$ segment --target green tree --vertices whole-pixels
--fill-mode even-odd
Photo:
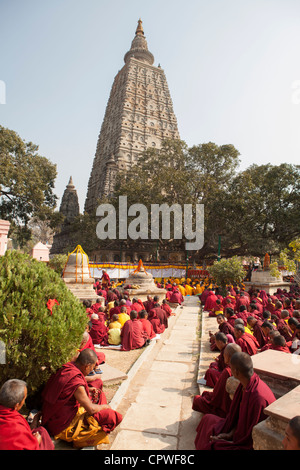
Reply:
[[[241,258],[235,256],[229,259],[224,258],[219,261],[215,261],[211,267],[210,265],[207,269],[214,283],[222,289],[223,293],[227,292],[226,291],[226,286],[233,285],[238,285],[242,282],[246,275]]]
[[[55,177],[56,179],[56,165],[52,164],[48,159],[38,154],[38,146],[30,142],[25,143],[16,132],[0,126],[0,218],[9,220],[11,223],[11,233],[13,233],[22,247],[31,238],[31,231],[29,226],[29,222],[32,217],[42,220],[55,221],[54,209],[56,205],[57,198],[53,192]]]
[[[271,254],[277,254],[286,246],[287,240],[291,240],[300,235],[299,215],[300,211],[300,167],[288,164],[274,165],[268,164],[266,165],[253,165],[244,171],[237,174],[232,181],[229,188],[215,202],[215,224],[219,226],[219,231],[222,236],[222,252],[224,256],[228,256],[237,254],[244,255],[262,256],[267,252]]]
[[[11,378],[17,378],[27,381],[30,394],[37,391],[58,368],[73,357],[80,345],[87,320],[85,310],[81,302],[72,294],[58,274],[43,263],[17,251],[7,251],[4,256],[0,257],[0,339],[6,350],[6,359],[5,364],[0,364],[0,386],[5,381]],[[56,299],[60,305],[53,306],[52,315],[47,306],[48,299]]]

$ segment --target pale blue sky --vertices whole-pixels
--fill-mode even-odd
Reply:
[[[24,139],[39,144],[41,154],[57,164],[58,174],[55,191],[60,199],[71,174],[77,189],[82,212],[97,141],[114,77],[124,65],[123,57],[130,48],[139,17],[141,17],[149,49],[155,56],[155,66],[160,63],[167,77],[181,138],[191,145],[212,141],[219,145],[231,143],[241,152],[241,170],[253,163],[300,163],[300,0],[122,0],[0,0],[0,42],[1,46],[0,79],[6,86],[6,104],[0,104],[0,124],[14,130]]]

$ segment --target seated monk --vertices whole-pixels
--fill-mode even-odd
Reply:
[[[256,339],[259,344],[259,348],[261,349],[262,348],[266,345],[268,341],[262,329],[263,321],[250,315],[248,317],[248,324],[251,329],[252,329],[253,333],[253,335]]]
[[[272,330],[270,333],[270,339],[268,343],[262,348],[261,348],[260,352],[262,352],[268,349],[281,351],[282,352],[291,353],[290,349],[287,344],[285,338],[280,334],[278,330]]]
[[[146,310],[144,309],[139,312],[139,319],[142,324],[143,330],[146,334],[147,336],[150,340],[154,338],[155,338],[156,334],[154,331],[153,326],[149,320],[148,319],[148,314]]]
[[[25,403],[27,395],[27,385],[24,381],[16,379],[10,379],[3,384],[0,390],[0,450],[54,450],[54,446],[50,437],[46,429],[41,426],[34,428],[37,420],[35,418],[30,426],[28,422],[19,412]]]
[[[240,324],[236,324],[234,328],[235,342],[241,347],[242,351],[247,353],[251,356],[257,353],[257,351],[259,348],[259,344],[256,339],[253,335],[246,332],[245,333],[245,329],[244,325]]]
[[[130,313],[130,320],[126,321],[126,322],[122,328],[121,333],[121,338],[122,350],[129,351],[133,349],[138,349],[142,347],[146,344],[148,338],[146,334],[143,330],[142,323],[139,321],[137,312],[133,309]]]
[[[184,298],[180,291],[177,289],[173,291],[169,297],[169,299],[168,299],[170,303],[174,303],[174,304],[178,303],[180,306],[184,300]]]
[[[97,362],[96,368],[100,368],[99,365],[105,363],[105,353],[96,351],[91,337],[89,333],[89,331],[84,331],[82,341],[78,350],[78,352],[76,358],[80,352],[85,349],[92,349],[96,354],[98,359]],[[74,360],[76,359],[75,357]]]
[[[197,428],[197,435],[195,441],[195,446],[197,450],[253,450],[252,429],[256,425],[268,417],[264,413],[264,409],[276,400],[274,395],[270,388],[265,384],[253,370],[253,365],[251,357],[247,353],[237,352],[231,357],[230,364],[232,375],[241,382],[236,390],[227,416],[223,418],[212,414],[207,414],[203,416]]]
[[[206,385],[210,387],[214,387],[218,380],[222,372],[225,367],[224,354],[225,347],[227,346],[228,340],[227,336],[223,333],[219,332],[215,336],[215,343],[216,347],[220,352],[219,356],[210,364],[204,376],[204,380],[206,381]]]
[[[161,308],[166,311],[167,317],[171,316],[175,316],[176,315],[172,310],[168,303],[168,300],[167,299],[163,299],[162,303]]]
[[[285,430],[285,434],[284,438],[282,442],[284,450],[300,450],[300,416],[294,416],[294,417],[290,419]]]
[[[224,348],[224,358],[225,366],[221,374],[212,391],[205,391],[200,395],[196,395],[193,400],[192,409],[205,414],[214,414],[221,417],[225,417],[229,410],[231,403],[231,398],[226,389],[227,378],[231,377],[230,360],[232,355],[236,352],[241,351],[241,348],[237,344],[231,343]]]
[[[165,326],[161,321],[157,314],[157,312],[155,308],[151,309],[148,315],[148,319],[152,325],[153,327],[153,329],[156,335],[161,334],[165,331]]]
[[[120,312],[118,315],[118,320],[122,327],[122,329],[124,325],[129,319],[130,321],[130,316],[128,315],[126,306],[122,306],[124,307],[121,307]]]
[[[93,403],[86,378],[95,368],[97,361],[97,356],[95,352],[89,349],[86,349],[80,353],[75,362],[70,362],[64,365],[54,374],[50,378],[46,384],[42,394],[43,403],[42,410],[42,424],[55,439],[61,439],[68,442],[72,442],[74,447],[79,448],[96,445],[109,442],[108,434],[121,422],[122,416],[107,404],[104,392],[97,396],[98,403]]]
[[[111,321],[108,326],[109,330],[110,329],[116,328],[121,329],[122,327],[121,323],[118,320],[119,316],[118,314],[114,314],[111,319]]]
[[[149,313],[149,317],[152,317],[153,312],[155,311],[161,323],[162,324],[163,324],[165,328],[168,328],[168,316],[165,310],[160,307],[159,303],[155,303],[153,308],[151,309]]]
[[[91,320],[92,326],[90,331],[90,335],[92,339],[94,345],[100,345],[104,346],[107,345],[108,335],[108,327],[106,327],[105,323],[99,319],[98,314],[94,313],[91,316]]]

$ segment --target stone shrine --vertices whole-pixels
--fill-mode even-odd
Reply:
[[[95,302],[99,297],[93,287],[94,279],[91,275],[89,267],[89,261],[88,257],[79,244],[73,252],[69,254],[68,259],[63,271],[62,276],[63,279],[69,289],[78,299],[82,301],[86,299]],[[101,297],[101,302],[104,307],[104,299],[105,298]]]
[[[166,290],[157,287],[154,281],[152,274],[147,272],[146,271],[141,260],[140,259],[137,269],[132,272],[129,276],[124,282],[123,292],[125,291],[129,293],[131,300],[134,296],[143,301],[146,300],[148,295],[154,296],[158,296],[160,302],[164,299],[166,294]]]

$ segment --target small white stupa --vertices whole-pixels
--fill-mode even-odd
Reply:
[[[68,259],[63,271],[62,277],[67,286],[71,291],[78,299],[82,301],[86,299],[95,302],[97,298],[101,298],[101,302],[104,307],[104,298],[98,296],[94,288],[93,287],[94,279],[91,275],[89,267],[89,260],[87,255],[79,244],[74,251],[68,255]]]

